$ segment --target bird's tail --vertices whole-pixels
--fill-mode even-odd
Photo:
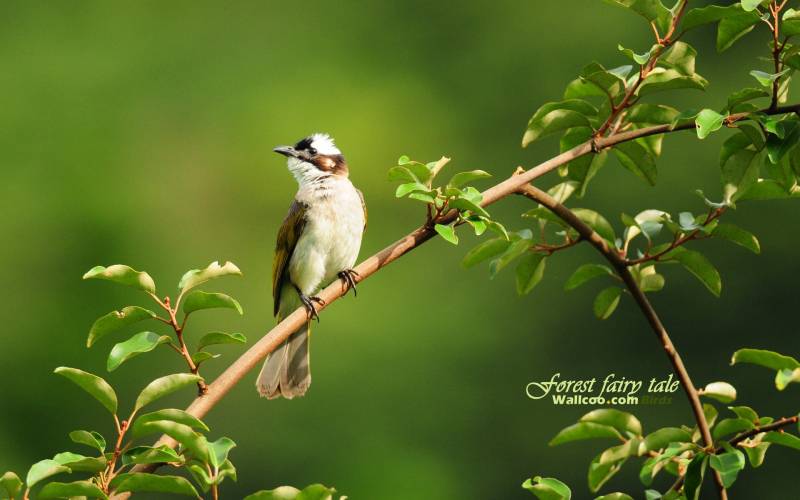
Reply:
[[[281,397],[290,399],[304,395],[311,383],[309,356],[310,322],[307,322],[302,328],[293,334],[268,356],[265,361],[256,383],[259,394],[270,399]]]

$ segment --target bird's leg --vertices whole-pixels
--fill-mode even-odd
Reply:
[[[360,277],[359,273],[352,269],[345,269],[337,274],[339,278],[343,280],[348,289],[348,292],[351,288],[354,292],[354,296],[357,296],[356,282],[356,278]]]
[[[321,306],[325,306],[325,301],[317,296],[309,296],[305,294],[295,285],[294,286],[307,312],[310,319],[316,319],[319,323],[319,318],[318,313],[314,304],[315,302]]]

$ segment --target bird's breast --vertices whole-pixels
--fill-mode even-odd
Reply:
[[[316,286],[320,286],[332,280],[340,271],[353,267],[359,253],[365,220],[361,199],[355,188],[348,182],[327,188],[324,196],[304,200],[308,207],[304,231],[299,239],[290,263],[290,273],[297,275],[298,281],[308,282],[319,281]],[[313,273],[314,279],[308,275]]]

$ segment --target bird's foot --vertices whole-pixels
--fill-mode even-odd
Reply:
[[[338,273],[338,277],[342,280],[347,287],[348,291],[352,289],[354,293],[354,296],[357,296],[356,282],[356,278],[360,277],[359,273],[352,269],[346,269]],[[348,292],[346,290],[345,294]]]
[[[325,301],[317,296],[310,296],[300,293],[300,298],[307,311],[309,319],[316,319],[319,323],[319,318],[315,303],[319,304],[321,306],[325,306]]]

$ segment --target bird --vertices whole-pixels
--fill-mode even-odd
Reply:
[[[316,133],[299,140],[294,146],[278,146],[273,151],[286,157],[288,169],[298,183],[298,190],[278,233],[273,263],[272,284],[274,303],[273,313],[279,322],[300,306],[304,306],[309,317],[303,327],[289,337],[267,357],[255,384],[260,395],[269,399],[282,397],[288,399],[303,396],[310,386],[309,342],[312,319],[319,320],[315,304],[325,304],[315,293],[337,278],[357,295],[355,287],[359,275],[353,268],[360,250],[362,238],[367,222],[367,210],[363,195],[350,181],[348,165],[344,157],[328,134]]]

